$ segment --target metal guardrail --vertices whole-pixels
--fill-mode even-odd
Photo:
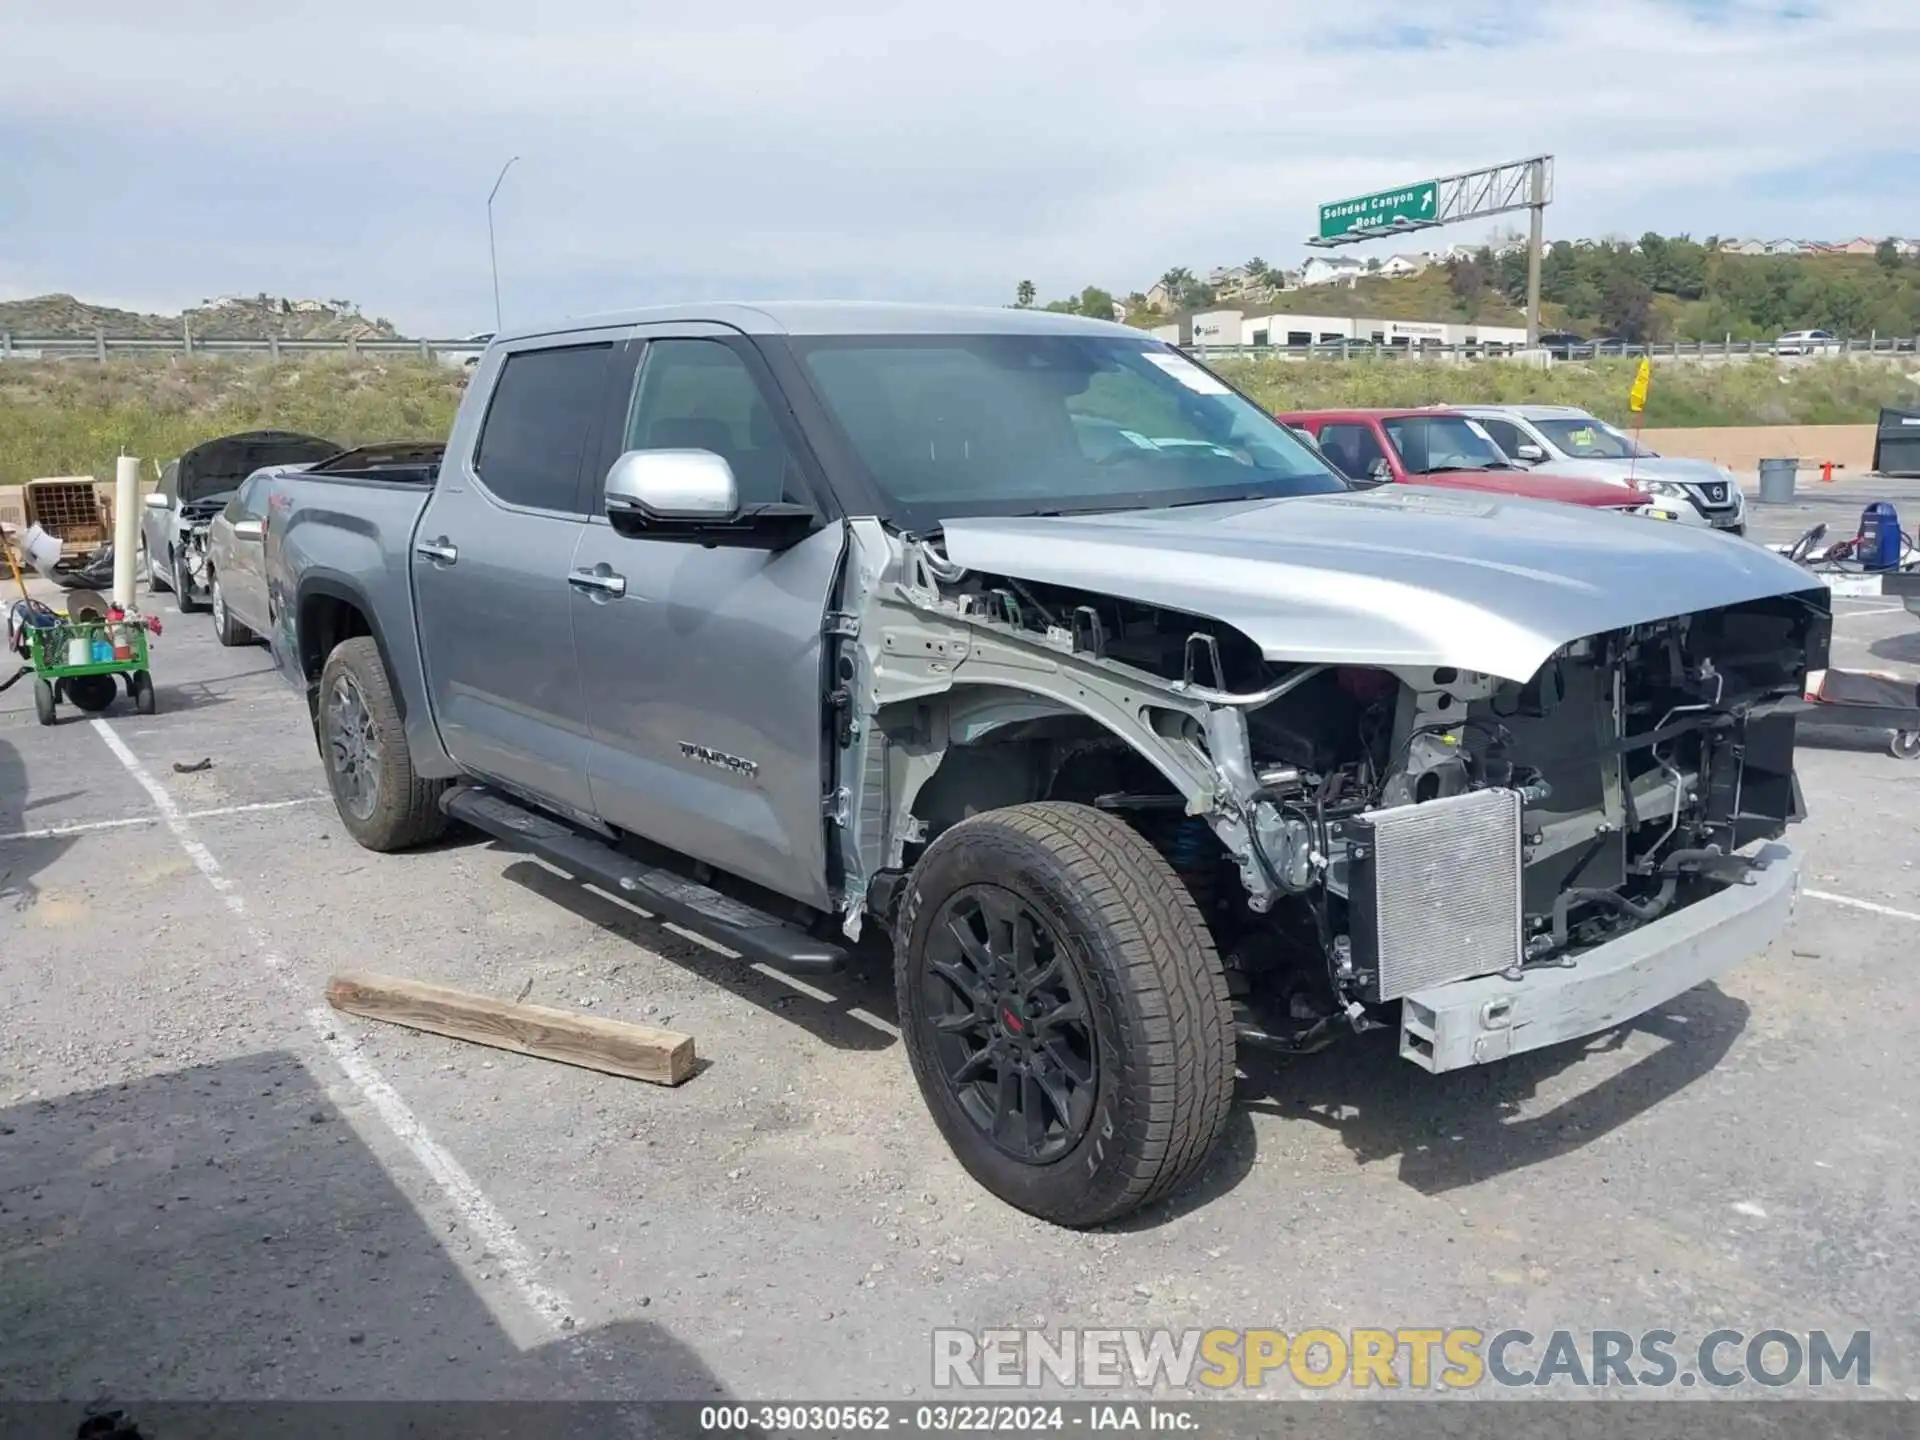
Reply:
[[[0,331],[0,360],[76,357],[104,360],[113,355],[148,353],[199,354],[282,354],[315,353],[415,355],[423,359],[478,356],[486,345],[466,339],[336,339],[153,337],[82,336],[40,337]],[[1710,359],[1757,356],[1820,358],[1841,355],[1920,354],[1920,337],[1872,336],[1831,341],[1812,353],[1792,346],[1783,349],[1774,341],[1679,341],[1645,345],[1591,342],[1572,346],[1554,344],[1538,347],[1555,360],[1637,357]],[[1353,340],[1296,346],[1189,344],[1181,348],[1206,358],[1309,358],[1359,361],[1454,358],[1481,359],[1527,354],[1524,346],[1499,343],[1434,343],[1382,344]]]
[[[1708,360],[1745,357],[1828,358],[1851,355],[1920,354],[1920,337],[1875,336],[1833,341],[1817,348],[1781,347],[1775,340],[1678,341],[1638,345],[1618,343],[1549,344],[1535,348],[1557,361],[1647,357]],[[1478,359],[1511,357],[1529,354],[1525,345],[1494,342],[1465,344],[1428,342],[1384,344],[1355,340],[1301,345],[1248,345],[1188,344],[1180,348],[1203,358],[1256,358],[1369,360]]]
[[[284,354],[311,353],[416,355],[423,359],[453,356],[479,356],[486,344],[465,339],[387,339],[219,338],[194,336],[132,337],[104,335],[46,337],[0,331],[0,360],[81,357],[105,361],[109,356],[141,353],[202,354],[254,353],[277,357]]]

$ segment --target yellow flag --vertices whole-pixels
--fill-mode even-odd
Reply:
[[[1650,359],[1644,355],[1640,361],[1629,399],[1630,410],[1637,414],[1643,412],[1645,408],[1651,377]]]

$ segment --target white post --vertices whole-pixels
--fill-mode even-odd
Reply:
[[[127,611],[133,610],[140,513],[140,463],[138,458],[122,455],[116,462],[113,601]]]

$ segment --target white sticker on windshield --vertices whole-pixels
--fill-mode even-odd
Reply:
[[[1181,355],[1166,351],[1143,352],[1143,358],[1168,374],[1194,393],[1213,395],[1225,395],[1231,393],[1226,385]]]

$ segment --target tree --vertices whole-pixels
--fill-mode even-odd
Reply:
[[[1902,260],[1899,250],[1893,239],[1887,238],[1881,240],[1876,247],[1875,258],[1880,268],[1889,272],[1897,271],[1901,268]]]
[[[1656,319],[1651,288],[1624,266],[1615,270],[1606,287],[1598,316],[1610,337],[1632,344],[1643,344],[1652,340]]]
[[[1171,299],[1177,304],[1185,288],[1195,282],[1191,272],[1185,267],[1174,267],[1163,273],[1159,281],[1166,289]]]
[[[1469,320],[1477,319],[1483,301],[1491,267],[1485,251],[1467,257],[1452,256],[1446,263],[1449,288],[1462,315]]]
[[[1078,300],[1078,313],[1093,318],[1111,321],[1115,319],[1115,298],[1108,292],[1093,286],[1088,286],[1083,289]]]
[[[1016,287],[1016,307],[1021,308],[1029,308],[1034,304],[1037,297],[1037,290],[1032,280],[1021,280]]]
[[[1216,293],[1212,287],[1201,281],[1189,276],[1179,292],[1179,302],[1182,308],[1189,310],[1203,310],[1216,303]]]

